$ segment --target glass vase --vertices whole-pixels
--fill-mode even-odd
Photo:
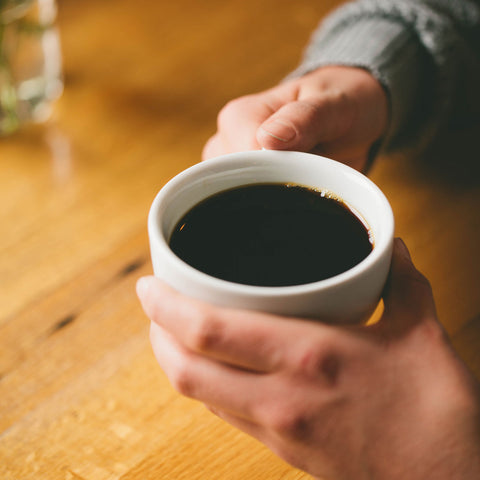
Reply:
[[[23,124],[29,122],[39,122],[48,118],[51,110],[52,102],[60,96],[63,87],[60,43],[58,31],[55,23],[57,11],[55,0],[0,0],[0,135],[5,135],[14,131]]]

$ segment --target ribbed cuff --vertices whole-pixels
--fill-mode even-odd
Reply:
[[[321,29],[313,36],[312,41],[306,52],[304,61],[288,78],[305,74],[321,66],[332,65],[342,65],[362,68],[371,72],[379,81],[385,89],[389,100],[390,117],[387,131],[377,152],[381,150],[399,147],[412,132],[413,124],[419,122],[419,116],[414,114],[414,110],[422,100],[422,91],[425,80],[428,76],[428,68],[431,68],[429,58],[413,31],[398,21],[384,16],[357,18]]]

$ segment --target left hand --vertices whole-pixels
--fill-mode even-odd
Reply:
[[[264,148],[274,150],[294,150],[327,156],[360,170],[365,169],[372,145],[386,132],[388,120],[388,109],[386,93],[378,81],[372,74],[361,68],[341,66],[326,66],[317,69],[303,76],[287,81],[265,91],[241,97],[229,102],[219,113],[217,131],[206,144],[203,151],[203,159],[227,153]]]

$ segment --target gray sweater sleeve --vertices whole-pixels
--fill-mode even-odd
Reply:
[[[298,76],[324,65],[348,65],[367,69],[382,83],[388,95],[390,107],[390,122],[383,144],[383,149],[413,148],[419,150],[425,147],[446,129],[462,128],[480,119],[480,0],[357,0],[343,5],[324,20],[313,35],[302,62],[293,75]]]

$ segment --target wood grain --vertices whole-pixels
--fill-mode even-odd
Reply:
[[[135,279],[151,271],[146,230],[146,215],[156,192],[171,176],[199,161],[204,142],[214,132],[217,112],[229,99],[274,85],[295,66],[315,25],[339,1],[285,0],[211,2],[136,0],[60,0],[59,20],[64,58],[65,90],[47,124],[27,127],[0,142],[0,479],[5,480],[36,479],[60,480],[230,479],[305,479],[309,477],[282,462],[259,443],[216,419],[202,405],[177,395],[153,359],[148,340],[148,323],[135,296]],[[480,335],[480,265],[479,174],[467,159],[478,161],[478,129],[455,139],[428,163],[405,157],[380,159],[370,174],[390,198],[396,217],[398,234],[404,237],[419,268],[431,279],[440,316],[457,349],[476,374],[480,375],[479,339]],[[446,168],[437,168],[442,157]]]

